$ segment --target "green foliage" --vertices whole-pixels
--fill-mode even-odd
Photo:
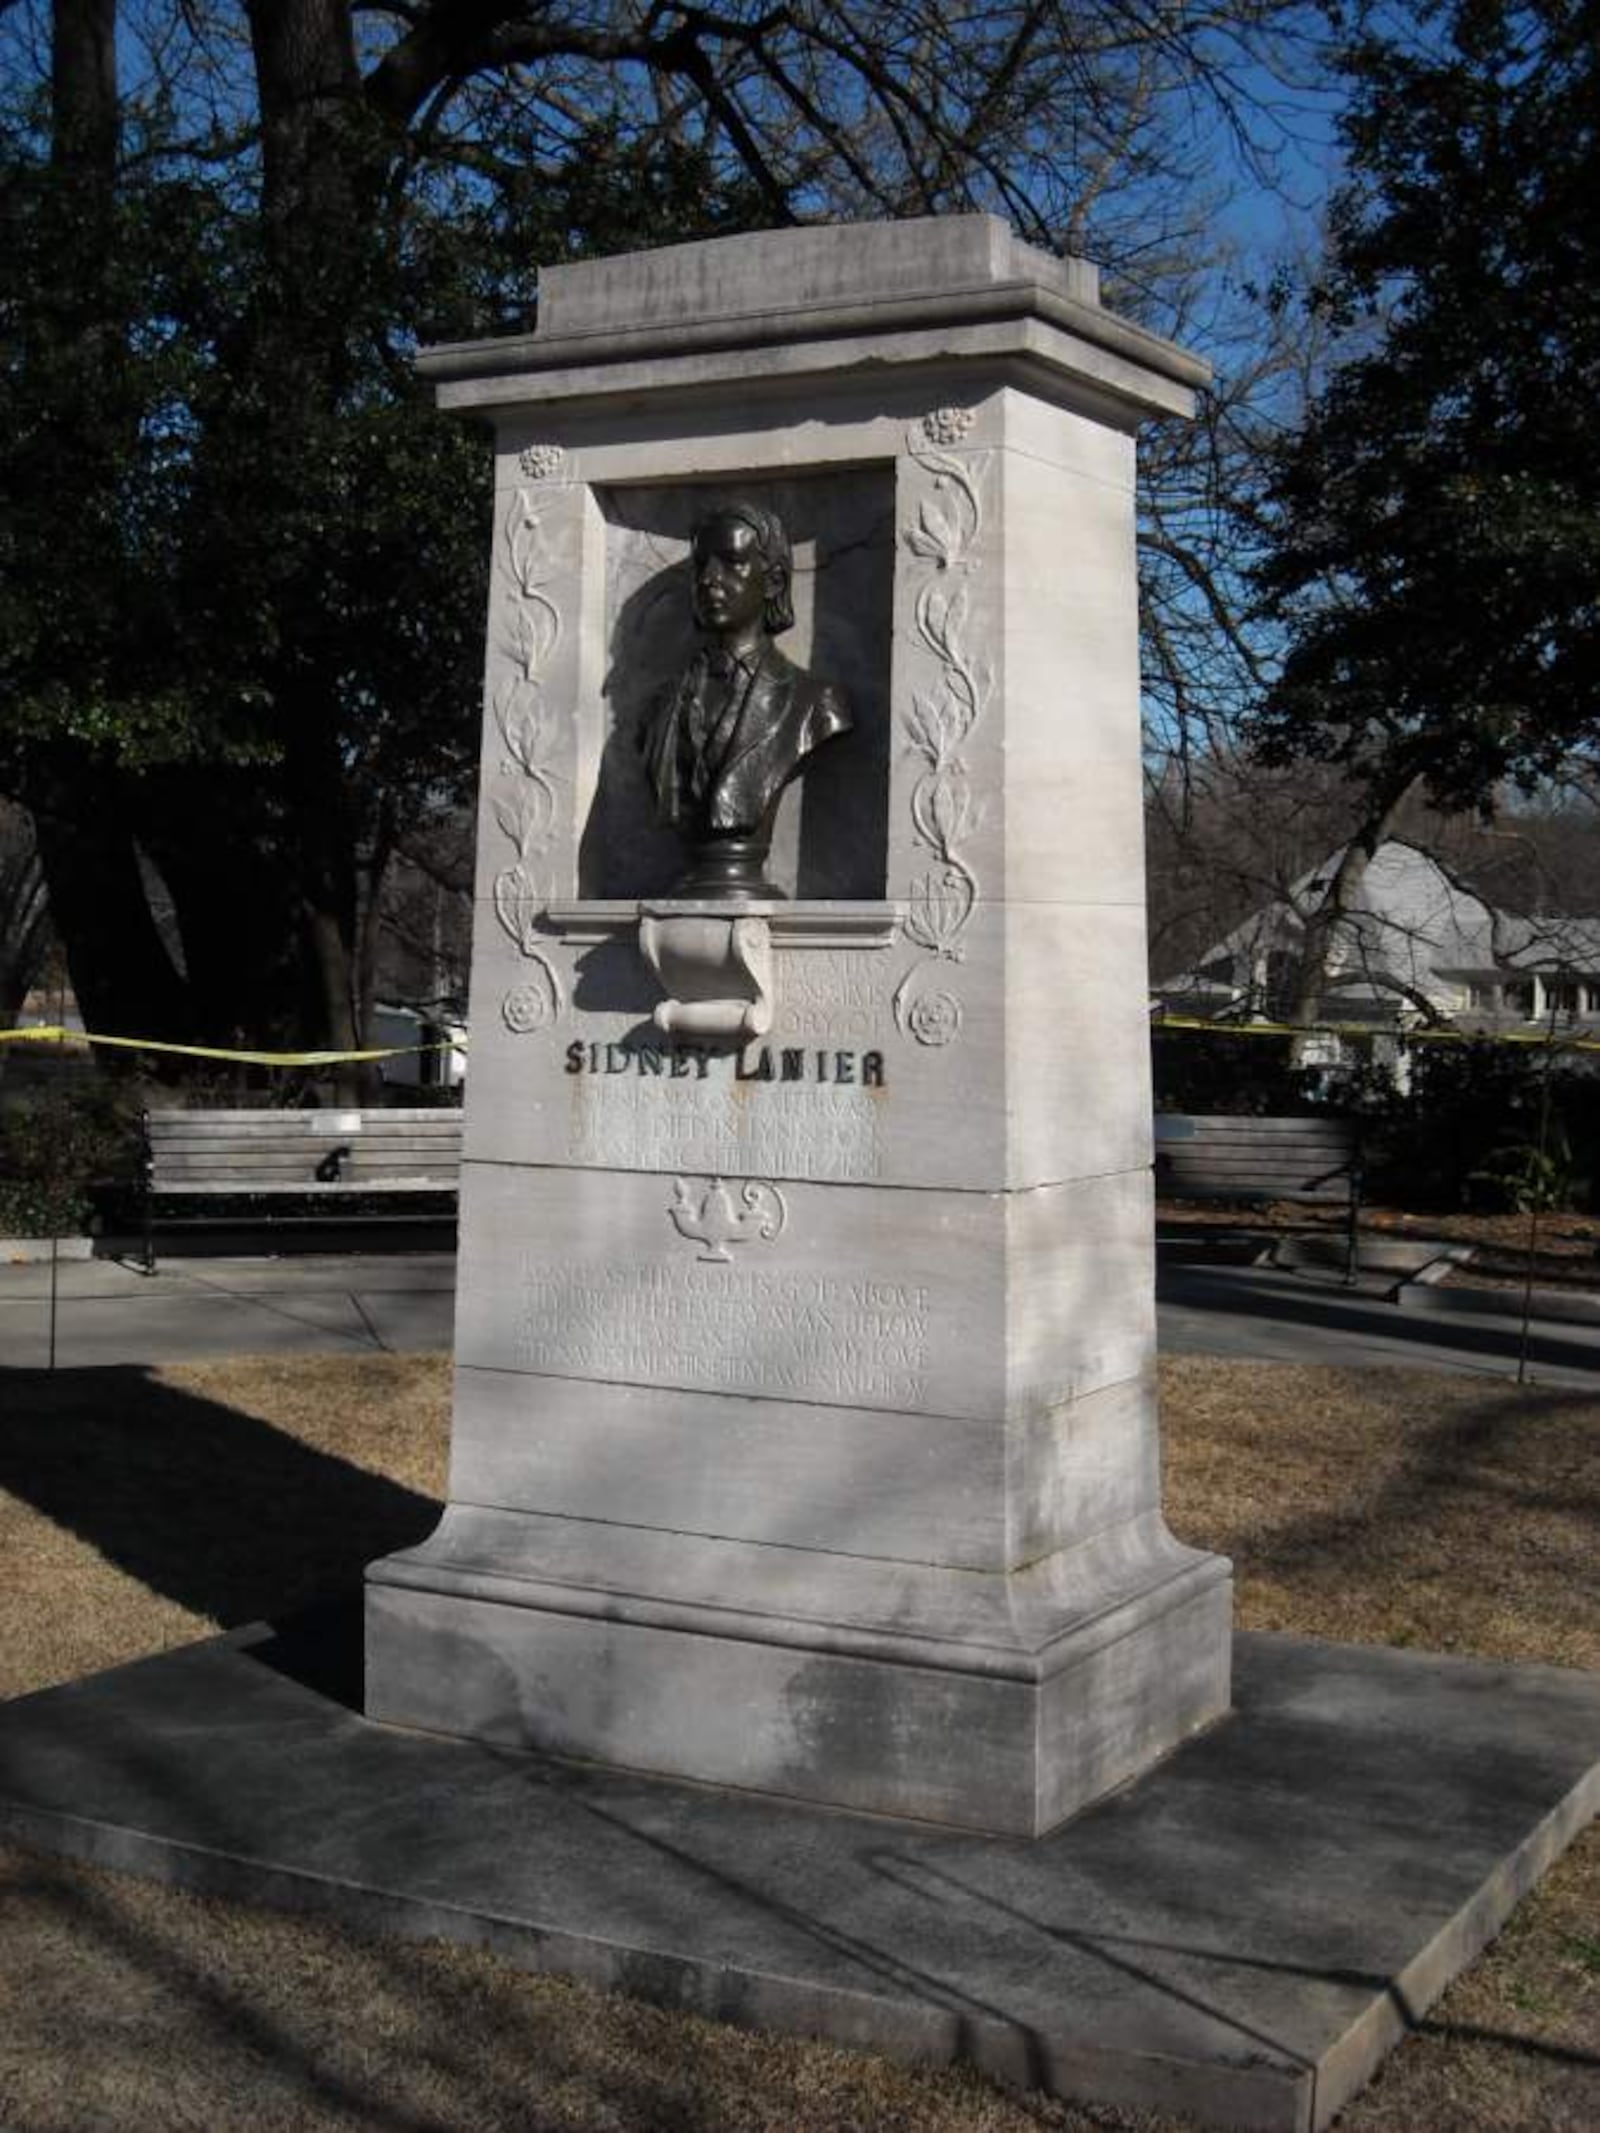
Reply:
[[[1378,1182],[1380,1190],[1418,1208],[1482,1207],[1489,1211],[1548,1209],[1589,1205],[1600,1173],[1600,1075],[1578,1055],[1550,1059],[1535,1049],[1483,1043],[1417,1046],[1412,1054],[1410,1092],[1395,1099],[1392,1115],[1397,1130],[1389,1136],[1390,1166]]]
[[[1503,1209],[1519,1213],[1550,1212],[1574,1207],[1578,1184],[1567,1139],[1558,1124],[1548,1128],[1546,1143],[1520,1142],[1496,1149],[1484,1165],[1468,1174],[1468,1182],[1491,1210]]]
[[[1600,11],[1591,0],[1464,0],[1424,23],[1356,35],[1344,56],[1354,95],[1343,129],[1350,179],[1331,215],[1332,269],[1317,301],[1353,349],[1278,460],[1273,485],[1276,547],[1258,576],[1270,613],[1287,632],[1287,661],[1254,730],[1270,761],[1322,758],[1348,766],[1378,793],[1393,796],[1419,774],[1445,805],[1482,808],[1508,778],[1527,787],[1600,738],[1600,215]]]
[[[46,851],[52,901],[86,1016],[113,1033],[274,1046],[360,1042],[359,1022],[340,1023],[335,995],[355,1004],[364,915],[397,843],[469,800],[476,768],[492,466],[481,433],[438,416],[410,369],[416,343],[527,327],[537,261],[739,225],[755,214],[750,189],[720,181],[693,144],[624,142],[592,125],[557,163],[514,159],[515,102],[489,105],[477,150],[507,156],[498,184],[428,166],[356,101],[329,126],[291,195],[275,207],[246,151],[197,162],[171,109],[124,114],[139,149],[97,192],[81,171],[61,168],[29,112],[0,113],[0,549],[0,784],[60,831]],[[150,861],[171,904],[164,942],[147,918],[118,935]],[[94,844],[123,858],[94,872]]]
[[[1158,1026],[1152,1033],[1152,1056],[1156,1111],[1208,1115],[1299,1115],[1321,1109],[1315,1098],[1320,1078],[1318,1071],[1296,1068],[1290,1062],[1290,1039],[1233,1035],[1223,1031],[1162,1032]]]
[[[138,1173],[137,1109],[122,1089],[98,1079],[59,1089],[29,1093],[0,1107],[0,1235],[39,1237],[80,1233],[92,1225],[96,1188],[132,1184]]]

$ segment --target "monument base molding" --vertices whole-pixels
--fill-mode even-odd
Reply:
[[[368,1572],[366,1712],[384,1722],[829,1805],[1018,1836],[1039,1836],[1135,1775],[1228,1710],[1230,1577],[1226,1563],[1181,1547],[1154,1522],[1088,1544],[1041,1570],[1008,1577],[701,1542],[704,1599],[680,1587],[646,1597],[600,1584],[606,1550],[630,1549],[636,1574],[686,1546],[683,1536],[595,1535],[598,1560],[582,1584],[572,1564],[515,1569],[507,1559],[508,1528],[526,1524],[525,1559],[547,1522],[462,1517],[459,1506],[433,1540]],[[838,1604],[824,1612],[830,1563]],[[500,1541],[498,1565],[484,1542]]]

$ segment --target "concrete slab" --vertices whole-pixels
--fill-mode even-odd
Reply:
[[[338,1353],[449,1348],[454,1316],[455,1260],[452,1252],[426,1254],[357,1254],[248,1259],[224,1258],[164,1262],[148,1277],[133,1264],[112,1259],[61,1263],[55,1270],[55,1362],[58,1367],[112,1366],[245,1354]],[[47,1263],[0,1268],[0,1367],[44,1368],[50,1358],[52,1270]]]
[[[451,1347],[456,1279],[455,1254],[439,1251],[198,1258],[162,1262],[153,1278],[113,1259],[63,1263],[57,1270],[58,1362],[62,1367],[172,1361],[188,1356],[273,1352],[350,1352],[377,1347],[414,1351]],[[1403,1364],[1499,1377],[1514,1376],[1521,1342],[1517,1317],[1483,1308],[1491,1292],[1460,1291],[1472,1306],[1435,1305],[1439,1290],[1409,1296],[1402,1313],[1388,1297],[1393,1282],[1381,1275],[1353,1293],[1334,1278],[1260,1268],[1186,1264],[1163,1258],[1157,1277],[1162,1351],[1331,1364]],[[48,1355],[50,1266],[0,1264],[0,1368],[45,1368]],[[1529,1351],[1531,1374],[1541,1382],[1592,1387],[1600,1370],[1600,1325],[1543,1322],[1536,1308]],[[294,1315],[295,1298],[357,1298],[361,1310]]]
[[[220,1894],[335,1914],[375,1930],[484,1943],[517,1960],[725,2018],[923,2059],[969,2058],[1002,2077],[1077,2098],[1186,2111],[1222,2125],[1309,2133],[1327,2123],[1418,2015],[1493,1934],[1514,1903],[1600,1806],[1600,1677],[1256,1635],[1236,1640],[1236,1714],[1137,1783],[1043,1841],[997,1839],[639,1778],[371,1724],[355,1715],[359,1645],[354,1611],[277,1633],[257,1627],[12,1703],[0,1715],[0,1831],[17,1840]]]
[[[1521,1315],[1525,1292],[1511,1283],[1492,1285],[1485,1283],[1453,1287],[1430,1285],[1420,1289],[1408,1284],[1395,1291],[1392,1301],[1402,1309],[1435,1311],[1440,1314],[1507,1316]],[[1527,1292],[1526,1301],[1529,1317],[1543,1322],[1600,1328],[1600,1292],[1587,1290],[1535,1287]]]
[[[1165,1261],[1157,1269],[1159,1340],[1162,1351],[1309,1364],[1421,1367],[1503,1379],[1517,1376],[1520,1361],[1529,1377],[1543,1384],[1593,1388],[1600,1368],[1600,1325],[1543,1322],[1535,1317],[1525,1338],[1514,1300],[1499,1309],[1440,1307],[1438,1289],[1407,1290],[1404,1310],[1395,1308],[1386,1276],[1364,1277],[1362,1285],[1347,1289],[1334,1277],[1275,1269]]]

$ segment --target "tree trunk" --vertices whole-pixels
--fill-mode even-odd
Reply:
[[[86,1028],[103,1033],[192,1043],[201,1034],[191,1027],[188,992],[157,928],[117,780],[79,765],[50,798],[33,789],[29,794],[53,922],[63,942],[75,997]]]
[[[22,828],[27,819],[20,810],[0,812],[0,827],[13,821],[18,825],[14,848],[0,868],[0,1028],[13,1028],[42,964],[48,932],[48,908],[36,836]]]
[[[355,958],[356,1019],[362,1045],[371,1045],[375,1034],[374,1021],[379,958],[383,931],[382,914],[384,891],[392,856],[391,830],[387,819],[393,811],[385,804],[383,817],[364,866]]]
[[[1404,785],[1380,798],[1351,836],[1315,910],[1306,917],[1295,992],[1287,1020],[1301,1032],[1290,1041],[1290,1065],[1298,1067],[1306,1065],[1314,1026],[1322,1020],[1332,954],[1341,927],[1353,909],[1374,855],[1394,827],[1404,805],[1420,781],[1410,778]]]
[[[263,207],[269,276],[252,355],[282,468],[304,464],[307,437],[336,408],[347,367],[352,308],[367,254],[362,235],[372,215],[378,180],[346,0],[251,0],[248,7],[263,129]],[[303,976],[302,995],[316,1048],[359,1050],[358,902],[352,809],[338,743],[340,709],[326,677],[302,657],[292,623],[280,629],[282,651],[270,680],[278,714]],[[305,580],[285,590],[289,615],[315,605]],[[339,1078],[349,1092],[361,1092],[371,1075],[354,1067]]]
[[[48,435],[50,545],[66,581],[93,586],[105,543],[119,539],[117,468],[138,416],[115,385],[126,364],[126,344],[111,292],[119,136],[115,0],[53,0],[51,150],[55,218],[51,284],[41,299],[35,355],[55,369],[60,392]],[[159,935],[145,890],[122,777],[92,752],[70,741],[43,744],[25,764],[21,795],[32,812],[51,910],[86,1025],[112,1033],[183,1039],[191,1035],[182,980]],[[83,617],[81,655],[89,688],[114,658],[114,621],[95,609]]]
[[[279,845],[259,813],[259,771],[232,771],[216,765],[163,779],[158,803],[140,824],[141,839],[154,858],[171,897],[196,1027],[207,1043],[227,1048],[291,1047],[303,1037],[295,975],[298,909]]]
[[[82,181],[86,209],[108,219],[119,141],[116,59],[116,0],[54,0],[52,11],[52,162],[58,173],[71,173]]]
[[[294,865],[307,1006],[315,1024],[315,1047],[349,1052],[361,1048],[358,1015],[359,902],[356,855],[357,827],[337,748],[336,704],[311,694],[295,699],[286,720],[284,778],[295,834]],[[370,1069],[353,1065],[339,1077],[344,1100],[360,1101],[374,1078]]]

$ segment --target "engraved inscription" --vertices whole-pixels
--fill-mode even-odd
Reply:
[[[725,1176],[749,1175],[839,1181],[869,1181],[881,1174],[880,1102],[871,1086],[797,1084],[771,1089],[715,1078],[664,1080],[626,1075],[573,1078],[568,1147],[571,1160],[623,1169],[655,1169]]]
[[[709,1266],[696,1262],[575,1266],[526,1256],[522,1263],[523,1297],[518,1360],[530,1370],[567,1375],[692,1386],[744,1394],[916,1408],[926,1400],[932,1303],[929,1287],[915,1282],[815,1274],[747,1272],[740,1266]]]
[[[778,1008],[774,1033],[780,1037],[872,1044],[880,1042],[888,1016],[882,960],[859,952],[842,951],[830,954],[791,955],[784,958],[777,990]]]

